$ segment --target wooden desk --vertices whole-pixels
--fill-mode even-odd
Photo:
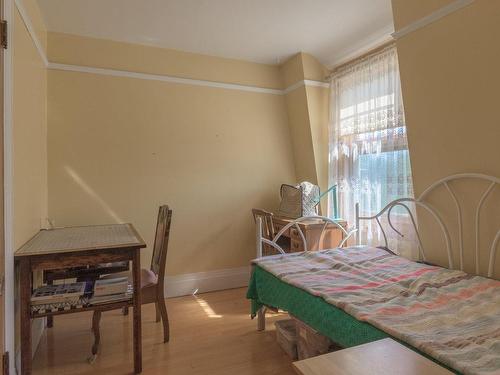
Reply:
[[[322,355],[293,363],[294,368],[299,375],[363,375],[367,374],[374,375],[447,375],[453,373],[395,341],[389,338],[358,346]]]
[[[324,222],[320,220],[311,219],[298,224],[306,239],[308,250],[314,250],[332,248],[337,247],[344,237],[343,232],[337,227],[331,224],[326,227],[322,245],[319,241]],[[288,249],[292,252],[300,252],[305,250],[302,239],[299,232],[295,227],[291,227],[282,235],[290,240]],[[273,222],[275,231],[277,232],[294,220],[292,219],[279,216],[273,216]],[[345,228],[348,224],[344,221],[340,219],[339,224]]]
[[[98,309],[101,311],[133,306],[133,336],[134,358],[134,371],[139,374],[142,370],[141,325],[140,249],[147,246],[131,224],[116,224],[110,225],[58,228],[50,230],[42,230],[15,253],[15,259],[20,271],[20,306],[21,328],[21,374],[27,375],[32,373],[32,356],[31,319],[70,313],[74,313]],[[32,310],[30,301],[33,287],[32,279],[33,271],[39,269],[56,269],[80,266],[94,265],[121,261],[132,261],[133,287],[134,291],[132,300],[111,303],[93,306],[88,304],[65,310],[47,311],[39,313]]]

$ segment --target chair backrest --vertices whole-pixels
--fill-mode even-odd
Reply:
[[[156,230],[151,265],[151,269],[158,277],[159,285],[163,285],[165,270],[167,253],[172,212],[166,204],[159,207]]]
[[[262,236],[267,239],[272,240],[274,236],[275,232],[273,221],[273,213],[260,209],[253,208],[252,211],[253,217],[255,222],[257,222],[257,218],[261,217],[262,221]]]

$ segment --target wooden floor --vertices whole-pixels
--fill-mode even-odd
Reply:
[[[143,374],[189,375],[225,375],[270,374],[291,375],[295,374],[290,360],[275,341],[274,321],[285,316],[275,316],[267,319],[267,330],[263,332],[256,332],[256,320],[249,319],[249,301],[245,299],[245,288],[170,299],[166,299],[171,325],[171,338],[169,343],[163,344],[161,323],[154,323],[155,314],[154,305],[143,305]],[[87,362],[92,343],[91,320],[91,313],[71,314],[55,318],[54,328],[46,330],[34,358],[33,373],[38,375],[47,374],[132,374],[132,314],[123,317],[118,311],[104,313],[101,322],[101,352],[93,365]]]

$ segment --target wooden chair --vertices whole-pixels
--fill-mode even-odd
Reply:
[[[276,233],[275,227],[273,221],[273,213],[267,211],[262,209],[258,209],[254,208],[252,212],[253,217],[256,224],[258,218],[261,218],[262,222],[262,233],[263,237],[267,239],[272,241],[274,236]],[[276,255],[276,250],[271,246],[263,243],[263,256],[272,255]]]
[[[151,265],[150,270],[144,269],[141,270],[141,300],[142,304],[156,303],[156,322],[163,321],[163,329],[164,343],[169,342],[169,326],[168,315],[164,295],[164,282],[166,261],[172,212],[167,205],[163,205],[159,209]],[[93,316],[92,325],[95,339],[91,354],[96,355],[99,349],[100,337],[100,322],[102,311],[96,309]]]
[[[256,223],[259,216],[262,220],[262,233],[264,238],[271,240],[273,239],[275,233],[273,221],[273,213],[260,209],[253,208],[252,210],[252,214],[254,219],[255,224]]]

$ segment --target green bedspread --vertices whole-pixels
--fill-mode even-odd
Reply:
[[[252,301],[251,314],[253,318],[261,306],[265,305],[286,311],[337,343],[346,348],[374,341],[391,336],[371,325],[357,320],[342,310],[328,303],[323,299],[282,281],[270,273],[258,266],[254,265],[246,297]],[[403,342],[402,344],[428,358],[428,356]],[[431,358],[435,362],[455,373],[460,374]]]
[[[314,296],[303,290],[285,283],[270,273],[255,265],[246,297],[252,300],[252,315],[253,317],[262,304],[281,309],[288,312],[310,326],[344,347],[351,347],[389,337],[387,334],[367,323],[358,321],[342,310],[328,303],[320,297]]]

